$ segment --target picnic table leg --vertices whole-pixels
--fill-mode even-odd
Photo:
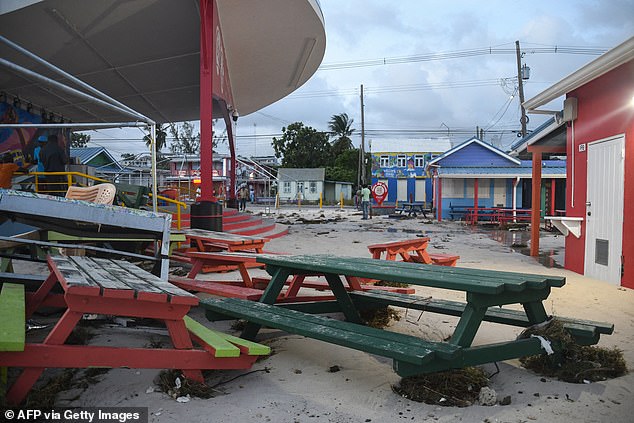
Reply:
[[[25,398],[32,387],[45,369],[42,367],[28,367],[23,370],[7,393],[6,398],[9,404],[20,404]],[[82,318],[83,313],[67,310],[43,342],[43,344],[60,345],[64,343],[78,322]]]
[[[542,302],[537,300],[536,302],[528,302],[522,304],[530,323],[535,324],[540,323],[546,321],[548,317]]]
[[[305,279],[306,275],[294,275],[285,294],[284,293],[284,298],[291,298],[296,297]]]
[[[44,282],[40,286],[34,294],[34,295],[30,297],[26,305],[25,315],[28,320],[32,315],[40,306],[53,287],[57,282],[57,278],[54,272],[51,272]]]
[[[344,286],[339,275],[333,274],[324,274],[327,280],[331,289],[345,316],[347,321],[359,324],[363,324],[362,320],[358,312]]]
[[[187,276],[189,278],[195,278],[202,269],[203,267],[203,260],[194,259],[194,262],[190,271]]]
[[[268,273],[272,275],[272,277],[259,301],[266,304],[274,304],[277,299],[289,276],[290,276],[290,272],[286,269],[275,267],[268,265],[267,270],[272,267],[273,271]],[[254,323],[248,323],[245,327],[241,334],[241,337],[248,340],[254,340],[261,327],[261,325]]]
[[[467,303],[459,321],[448,343],[465,347],[470,347],[481,323],[488,307],[484,306],[477,307],[471,303]]]
[[[241,276],[246,287],[251,288],[253,288],[253,284],[250,276],[247,270],[246,265],[245,263],[238,263],[238,269]]]
[[[345,276],[345,278],[351,290],[361,290],[361,278],[354,276]]]
[[[192,349],[193,347],[192,341],[183,319],[177,320],[165,320],[165,323],[168,329],[173,346],[177,349]],[[201,370],[191,370],[182,370],[184,376],[189,379],[202,383],[204,383],[204,379]]]

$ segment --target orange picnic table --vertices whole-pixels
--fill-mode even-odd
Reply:
[[[25,343],[23,347],[8,351],[0,351],[0,362],[3,366],[24,368],[5,396],[10,404],[20,404],[45,368],[123,367],[129,368],[181,369],[185,377],[198,381],[204,382],[201,369],[248,369],[259,356],[268,353],[268,347],[252,343],[246,344],[241,340],[205,327],[186,316],[191,307],[199,305],[197,297],[125,261],[84,257],[47,256],[50,274],[35,293],[26,297],[21,315],[28,318],[42,305],[62,305],[66,310],[42,343]],[[158,320],[166,326],[173,348],[137,348],[88,345],[66,345],[65,342],[84,314],[99,314]],[[64,294],[55,294],[52,288],[59,283]],[[194,348],[194,342],[201,347]]]
[[[393,261],[399,256],[406,262],[412,262],[428,264],[433,264],[445,266],[455,266],[460,256],[456,255],[437,253],[430,253],[426,250],[431,239],[427,237],[420,237],[410,239],[398,240],[369,245],[368,248],[374,259],[381,259],[382,255],[385,254],[385,259]]]
[[[182,232],[193,247],[200,251],[227,251],[231,252],[244,251],[249,251],[262,253],[264,245],[270,240],[268,238],[239,235],[226,232],[219,232],[200,229],[184,229]]]

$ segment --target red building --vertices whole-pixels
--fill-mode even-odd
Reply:
[[[542,107],[565,94],[563,112],[556,114],[556,118],[566,122],[567,187],[566,204],[567,215],[560,224],[569,229],[565,246],[565,267],[580,274],[634,289],[634,51],[634,36],[524,103],[525,108],[531,113],[550,113]],[[533,162],[544,152],[564,146],[535,145],[527,147],[533,154]]]

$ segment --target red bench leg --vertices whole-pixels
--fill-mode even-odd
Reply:
[[[189,334],[183,320],[179,319],[180,320],[165,320],[165,323],[168,329],[173,345],[176,349],[193,349],[193,345]],[[187,378],[204,384],[204,379],[201,370],[183,370],[183,375]]]

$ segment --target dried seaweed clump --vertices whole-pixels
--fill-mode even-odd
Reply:
[[[386,327],[390,324],[391,320],[400,321],[400,313],[388,306],[384,307],[374,308],[362,310],[360,311],[360,315],[362,319],[366,325],[374,328],[381,329]]]
[[[621,350],[616,347],[612,348],[578,345],[564,327],[563,323],[557,319],[553,319],[550,324],[545,327],[531,330],[524,333],[522,337],[531,334],[542,336],[553,344],[556,353],[550,355],[544,354],[525,357],[519,359],[523,366],[541,375],[553,377],[566,382],[575,383],[584,383],[604,380],[621,376],[627,373],[627,367]]]
[[[193,381],[184,377],[180,371],[176,370],[164,370],[159,373],[155,382],[159,387],[162,392],[164,392],[175,399],[182,397],[196,397],[204,399],[212,398],[220,392],[205,384]]]
[[[398,288],[408,288],[410,285],[406,283],[397,282],[389,281],[379,281],[374,284],[377,286],[397,287]]]
[[[482,387],[488,386],[489,379],[484,371],[477,367],[466,367],[466,368],[413,376],[401,379],[400,383],[391,387],[395,392],[405,398],[419,402],[436,405],[466,407],[476,402]]]

